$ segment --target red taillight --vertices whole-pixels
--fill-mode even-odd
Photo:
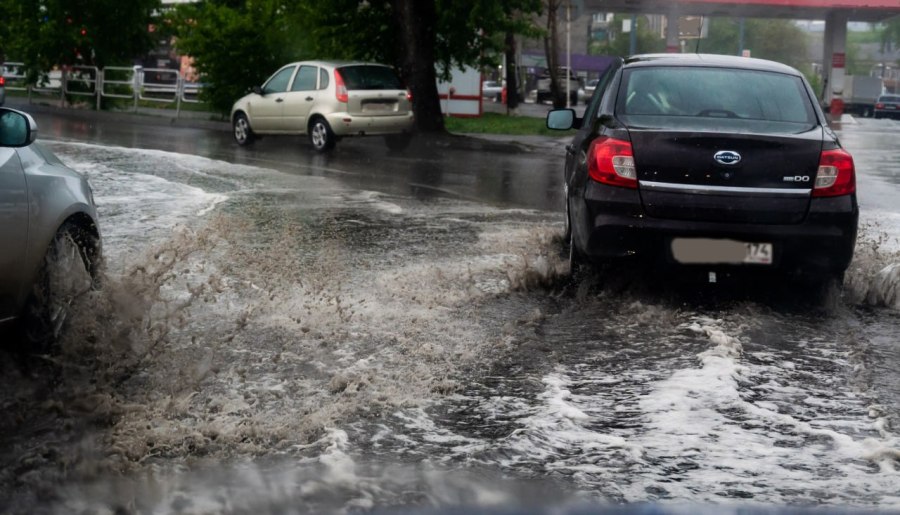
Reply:
[[[629,188],[637,188],[636,170],[633,157],[632,147],[630,142],[604,137],[600,137],[592,142],[588,156],[588,174],[591,179],[604,184]]]
[[[830,197],[850,194],[855,192],[855,168],[852,156],[841,148],[834,150],[827,150],[822,152],[813,190],[813,197]]]
[[[4,78],[1,74],[0,76],[0,86],[5,86],[5,76]]]
[[[879,109],[883,109],[885,106],[885,104],[883,103],[876,103],[875,106],[875,108]]]
[[[347,103],[349,99],[348,91],[346,87],[343,79],[339,71],[336,69],[334,73],[336,92],[336,99],[340,102]]]
[[[406,95],[406,99],[411,103],[413,98],[411,91],[407,89]]]

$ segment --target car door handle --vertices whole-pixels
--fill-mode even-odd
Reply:
[[[279,103],[283,102],[284,99],[282,98],[278,98],[275,100],[278,104]]]
[[[304,99],[307,101],[312,101],[314,100],[313,97],[309,96]]]

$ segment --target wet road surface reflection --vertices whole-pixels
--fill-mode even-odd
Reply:
[[[376,142],[350,142],[329,158],[269,138],[253,150],[233,149],[226,135],[145,129],[67,128],[43,137],[64,161],[90,176],[100,208],[109,266],[106,287],[79,304],[72,329],[57,356],[2,359],[3,443],[0,458],[0,510],[223,511],[347,511],[416,506],[655,502],[787,505],[808,504],[897,509],[900,462],[897,348],[899,306],[889,299],[899,286],[884,269],[899,262],[896,225],[878,223],[894,209],[868,193],[861,201],[880,216],[867,219],[843,295],[810,299],[781,281],[702,284],[625,270],[569,280],[561,242],[557,156],[537,152],[475,152],[450,149],[392,156]],[[848,130],[843,137],[862,169],[876,168],[880,158],[866,151],[871,141]],[[80,129],[104,145],[75,140]],[[861,177],[860,185],[883,185],[879,177]]]

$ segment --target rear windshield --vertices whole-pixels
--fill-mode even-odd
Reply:
[[[401,81],[393,69],[384,66],[364,65],[351,65],[338,68],[341,75],[348,90],[377,90],[381,89],[394,90],[400,90],[405,89]]]
[[[878,99],[878,101],[883,102],[900,102],[900,96],[883,96]]]
[[[661,67],[626,69],[617,100],[616,115],[628,125],[638,127],[697,130],[711,129],[744,132],[804,132],[817,124],[814,108],[801,78],[785,74],[753,70],[693,67]]]

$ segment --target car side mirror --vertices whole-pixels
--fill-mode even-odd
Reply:
[[[262,88],[259,86],[255,86],[250,90],[254,93],[258,95],[262,95],[263,93]]]
[[[546,123],[547,128],[553,130],[568,130],[577,127],[577,118],[573,109],[560,109],[558,110],[552,110],[547,114]]]
[[[35,142],[37,135],[37,125],[31,116],[22,112],[6,108],[0,108],[0,146],[5,147],[23,147]]]

